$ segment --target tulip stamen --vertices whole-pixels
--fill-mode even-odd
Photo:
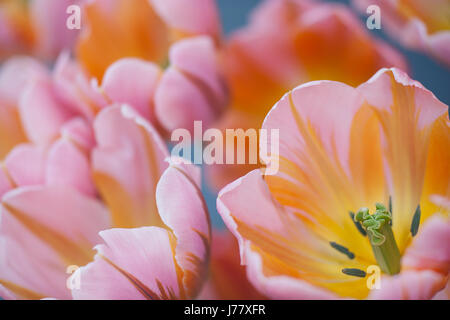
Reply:
[[[354,213],[350,211],[349,214],[354,224],[357,229],[361,234],[361,235],[365,237],[367,234],[365,230],[361,225],[361,223],[354,220],[355,213],[354,215]]]
[[[392,205],[393,206],[392,202],[392,198],[393,197],[389,196],[389,204],[388,202],[389,211],[391,215],[391,216],[392,218],[393,211]],[[394,219],[390,218],[392,219],[389,221],[390,226],[392,227],[392,220]]]
[[[412,221],[410,229],[410,231],[413,237],[417,234],[419,227],[421,214],[421,210],[420,205],[418,205],[415,211]]]
[[[377,203],[376,206],[376,211],[372,216],[369,212],[369,208],[361,208],[354,217],[354,221],[360,222],[367,232],[369,236],[370,243],[376,260],[382,271],[391,275],[396,274],[400,272],[400,253],[397,245],[394,236],[390,223],[392,219],[392,215],[383,204]]]
[[[360,269],[354,268],[344,268],[343,270],[342,268],[342,273],[346,274],[347,275],[363,278],[366,277],[366,272]]]
[[[350,259],[354,259],[355,257],[354,253],[348,250],[349,249],[335,242],[330,242],[331,247],[344,254]]]

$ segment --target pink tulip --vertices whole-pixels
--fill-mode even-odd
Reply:
[[[450,3],[446,0],[430,0],[426,1],[418,0],[401,0],[397,1],[383,0],[353,0],[354,5],[362,12],[366,13],[367,8],[371,5],[377,5],[380,9],[382,27],[386,26],[387,31],[391,33],[395,38],[408,48],[419,50],[429,54],[449,66],[450,66],[450,25],[448,17],[450,10]]]
[[[203,120],[207,127],[221,112],[226,100],[224,88],[217,70],[214,46],[208,37],[198,37],[180,41],[172,47],[171,54],[172,66],[165,72],[154,63],[134,58],[125,58],[116,62],[108,68],[100,85],[95,79],[91,79],[76,62],[72,61],[65,52],[59,57],[51,73],[31,59],[21,61],[14,58],[5,64],[0,91],[0,133],[11,137],[0,142],[0,156],[10,149],[13,141],[32,141],[38,143],[48,143],[57,138],[63,125],[72,119],[79,117],[90,123],[101,109],[115,103],[124,103],[130,105],[155,126],[161,133],[181,127],[192,129],[194,120]],[[24,70],[29,70],[30,75],[19,76]],[[17,124],[17,111],[21,119],[22,124]],[[172,90],[173,86],[177,86],[177,90]]]
[[[61,299],[73,298],[98,299],[142,299],[192,298],[197,295],[202,286],[209,257],[210,226],[208,213],[199,188],[200,178],[198,168],[179,159],[165,161],[168,151],[155,129],[131,107],[124,105],[111,105],[100,112],[95,118],[92,129],[83,118],[75,118],[62,125],[59,138],[46,147],[42,161],[37,161],[34,149],[21,146],[14,148],[4,163],[9,175],[0,174],[0,191],[3,187],[3,181],[14,181],[2,196],[0,234],[0,255],[5,257],[0,268],[0,295],[5,298],[32,299],[50,297]],[[73,276],[79,278],[79,286],[73,286],[77,281],[68,280],[70,273],[77,269]],[[94,257],[93,246],[98,252]]]
[[[263,129],[280,129],[279,154],[273,154],[271,160],[279,159],[279,172],[274,175],[264,175],[264,171],[255,170],[225,187],[220,193],[217,203],[218,209],[228,227],[240,242],[241,262],[247,266],[247,275],[256,288],[269,297],[292,299],[377,298],[402,299],[429,299],[446,286],[450,267],[450,224],[448,220],[448,211],[450,171],[450,137],[448,107],[437,99],[432,93],[398,69],[382,69],[369,80],[356,88],[334,81],[317,81],[304,84],[287,93],[272,109],[264,121]],[[378,208],[391,215],[392,227],[387,224],[383,230],[393,230],[391,236],[382,234],[385,242],[373,240],[376,233],[357,224],[349,212],[357,213],[360,208],[366,207],[372,209],[376,201],[385,205]],[[369,265],[382,270],[380,288],[368,289]],[[376,255],[377,245],[398,249],[388,256]]]

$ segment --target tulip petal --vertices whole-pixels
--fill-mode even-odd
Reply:
[[[155,111],[158,120],[167,132],[171,132],[179,128],[185,128],[193,132],[194,121],[201,121],[206,125],[210,125],[215,118],[215,114],[211,108],[208,100],[193,82],[181,72],[174,67],[169,67],[162,77],[155,96]],[[177,91],[172,89],[177,87]]]
[[[30,293],[42,298],[48,296],[64,299],[69,297],[70,293],[66,286],[68,275],[65,270],[72,265],[83,265],[89,262],[93,257],[92,246],[99,243],[98,231],[110,227],[109,216],[104,207],[96,200],[88,198],[73,190],[64,188],[36,187],[23,187],[7,193],[3,198],[1,207],[0,242],[0,253],[2,266],[0,270],[0,282],[3,286],[17,294],[22,298],[29,298]]]
[[[7,173],[7,175],[14,187],[23,186],[39,185],[44,183],[45,164],[47,157],[46,153],[44,149],[31,144],[21,144],[13,149],[6,158],[4,164],[4,168]]]
[[[10,106],[0,100],[0,159],[3,159],[16,145],[21,143],[26,142],[27,139],[23,130],[18,111],[15,107]]]
[[[101,111],[94,122],[94,130],[98,145],[93,151],[92,159],[95,182],[100,193],[110,209],[113,217],[115,227],[137,227],[145,225],[161,226],[161,222],[156,207],[155,196],[156,184],[161,174],[168,165],[164,160],[169,154],[163,142],[153,127],[129,106],[111,106]]]
[[[268,299],[257,291],[248,280],[244,267],[240,265],[239,250],[238,244],[230,232],[222,230],[215,229],[213,233],[213,237],[211,249],[211,262],[209,279],[205,285],[199,297],[200,300],[206,299],[211,300],[261,300]]]
[[[95,197],[96,195],[96,190],[93,182],[91,169],[87,151],[82,149],[66,138],[62,138],[53,144],[49,151],[46,167],[46,184],[53,186],[69,186],[74,188],[85,195]]]
[[[133,229],[112,229],[100,232],[105,244],[96,246],[97,253],[94,261],[81,268],[73,276],[79,278],[81,288],[72,290],[72,294],[75,299],[148,299],[155,300],[179,297],[178,282],[175,263],[172,250],[172,244],[173,238],[167,230],[157,227],[144,227]]]
[[[12,106],[17,106],[24,87],[26,87],[27,83],[36,79],[44,78],[48,76],[48,72],[44,65],[43,65],[36,60],[25,56],[17,56],[5,61],[2,65],[0,75],[0,97],[8,104]]]
[[[70,56],[69,51],[61,53],[56,62],[52,74],[52,78],[56,93],[59,99],[69,108],[75,113],[82,115],[87,119],[92,120],[101,107],[105,107],[108,103],[106,99],[96,85],[95,79],[90,82],[88,76],[77,62],[73,61]]]
[[[19,102],[19,109],[21,118],[23,122],[24,128],[28,138],[35,143],[49,143],[59,135],[61,126],[72,116],[70,110],[57,99],[54,89],[50,81],[46,80],[40,80],[32,83],[26,88]]]
[[[405,70],[406,64],[400,55],[392,56],[393,60],[389,61],[384,60],[379,54],[378,42],[371,39],[370,34],[362,27],[357,17],[343,5],[335,4],[333,5],[318,5],[304,13],[301,18],[302,23],[295,38],[296,50],[298,57],[311,80],[327,79],[340,81],[355,86],[367,80],[371,74],[382,67],[391,67],[396,66]],[[358,68],[351,67],[358,64]]]
[[[440,216],[439,214],[435,214],[426,221],[415,238],[412,243],[407,249],[402,259],[402,266],[408,268],[423,270],[427,269],[442,273],[444,276],[450,272],[450,222],[447,217]]]
[[[431,299],[436,293],[444,288],[447,283],[447,278],[441,274],[430,270],[418,271],[414,271],[404,271],[397,275],[390,277],[386,276],[381,278],[380,289],[376,290],[373,290],[369,296],[369,299],[394,300],[420,300]]]
[[[175,43],[170,50],[169,56],[171,64],[175,66],[191,79],[193,81],[202,89],[210,91],[205,93],[214,97],[209,98],[216,100],[216,105],[211,106],[217,108],[222,107],[226,98],[224,85],[219,76],[219,66],[215,47],[213,41],[209,37],[203,36],[198,36],[198,37],[182,40]]]
[[[448,107],[437,99],[433,94],[416,81],[411,80],[405,73],[397,69],[382,69],[369,80],[358,88],[368,104],[374,111],[379,119],[381,127],[381,136],[383,143],[383,154],[387,163],[386,176],[393,205],[393,229],[396,236],[396,241],[402,253],[410,236],[409,231],[413,215],[420,202],[421,195],[423,190],[428,146],[432,129],[437,119],[447,113]],[[406,145],[404,141],[412,141]]]
[[[189,35],[196,34],[204,34],[216,37],[220,36],[220,27],[218,14],[215,1],[209,0],[148,0],[154,7],[157,12],[165,21],[168,25],[180,33]]]
[[[78,146],[83,149],[87,150],[91,150],[94,146],[96,142],[94,137],[93,130],[89,123],[84,120],[85,119],[79,118],[74,118],[69,121],[65,123],[61,129],[61,136],[70,140]]]
[[[126,58],[117,61],[110,66],[105,73],[101,87],[103,91],[112,102],[128,104],[132,106],[145,118],[154,123],[155,121],[153,113],[153,96],[161,74],[161,70],[156,64],[142,60],[131,58]]]
[[[353,182],[352,169],[349,164],[351,145],[350,140],[355,119],[358,115],[362,102],[357,90],[342,83],[327,81],[314,81],[300,86],[284,96],[274,107],[264,121],[263,127],[270,135],[272,130],[279,130],[279,141],[274,150],[279,150],[279,154],[272,154],[272,144],[260,145],[260,151],[264,148],[269,151],[267,159],[274,157],[279,159],[279,171],[274,175],[266,175],[265,179],[273,196],[278,201],[324,239],[332,239],[345,246],[352,248],[352,252],[368,261],[373,261],[370,245],[365,241],[353,241],[361,238],[360,234],[349,217],[349,211],[355,212],[360,208],[368,205],[367,199],[374,203],[384,199],[370,199],[359,190]]]
[[[170,228],[177,240],[175,257],[178,265],[182,269],[181,278],[184,289],[181,296],[191,297],[195,297],[198,293],[202,285],[206,272],[209,259],[210,225],[208,211],[200,190],[193,178],[180,168],[175,166],[170,166],[162,175],[158,183],[156,191],[156,198],[158,210],[162,220],[166,226]]]
[[[84,8],[85,26],[80,34],[76,49],[78,59],[90,74],[101,80],[106,69],[114,62],[125,57],[136,57],[160,63],[164,62],[169,44],[168,30],[165,23],[150,4],[148,0],[99,0],[88,2]]]
[[[443,114],[436,122],[431,130],[428,151],[428,156],[426,161],[426,165],[423,190],[421,200],[421,208],[424,214],[422,220],[423,221],[431,214],[438,212],[450,212],[450,205],[443,203],[435,203],[432,198],[436,195],[447,199],[447,203],[449,203],[450,195],[450,133],[450,123],[447,114]]]
[[[165,72],[157,89],[155,96],[155,110],[157,118],[165,129],[170,132],[178,128],[185,128],[191,131],[193,130],[193,121],[198,120],[203,121],[203,126],[208,127],[212,122],[221,112],[226,102],[226,95],[224,86],[221,81],[219,74],[215,53],[214,45],[210,39],[206,37],[197,37],[179,41],[174,44],[170,51],[170,57],[171,65]],[[177,90],[173,90],[172,87],[177,87]]]
[[[70,29],[66,26],[68,17],[67,8],[71,5],[76,5],[80,4],[81,0],[61,0],[57,1],[49,0],[35,0],[30,3],[31,18],[37,35],[36,44],[37,48],[36,53],[41,56],[48,58],[55,57],[61,50],[66,49],[70,50],[78,34],[77,29]]]
[[[7,192],[10,190],[14,187],[13,183],[9,175],[6,170],[3,166],[0,166],[0,198]]]
[[[26,141],[26,136],[24,132],[17,108],[20,97],[26,84],[33,79],[46,76],[46,71],[43,66],[36,61],[30,58],[20,57],[10,59],[3,63],[0,72],[0,159],[3,159],[10,150],[16,145]]]
[[[337,296],[328,291],[312,285],[309,282],[282,275],[274,276],[267,276],[264,271],[263,263],[261,257],[258,253],[252,251],[248,244],[245,250],[248,261],[247,274],[248,279],[253,283],[258,290],[272,299],[337,299]]]

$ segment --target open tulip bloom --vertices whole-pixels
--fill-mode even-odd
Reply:
[[[228,227],[239,240],[241,260],[246,266],[249,279],[261,292],[271,298],[294,299],[374,298],[389,299],[429,299],[446,286],[450,265],[450,223],[449,219],[450,143],[448,108],[418,82],[412,80],[402,71],[395,69],[382,69],[369,80],[356,88],[338,82],[316,81],[302,85],[287,93],[271,110],[264,121],[263,128],[280,128],[280,171],[274,175],[265,175],[263,170],[256,169],[224,188],[220,193],[217,201],[218,209]],[[382,271],[379,287],[372,289],[368,282],[368,271],[374,266]]]
[[[348,6],[312,0],[264,0],[252,14],[247,25],[228,37],[223,35],[215,0],[0,0],[0,300],[97,300],[150,300],[383,299],[449,299],[450,243],[450,125],[448,101],[435,92],[444,102],[408,74],[418,75],[414,65],[396,49],[372,35]],[[430,7],[422,6],[422,1],[374,1],[386,15],[386,28],[407,47],[420,49],[448,65],[449,56],[448,2],[441,0],[430,1]],[[216,146],[216,154],[226,155],[227,162],[206,161],[202,168],[196,165],[197,149]],[[176,131],[194,135],[193,148],[176,155],[173,137]],[[232,130],[278,133],[273,139],[255,138],[254,150]],[[219,228],[209,214],[216,210],[226,226]],[[256,158],[255,162],[228,163],[228,158],[245,159]],[[366,10],[367,0],[352,0],[359,9]],[[198,122],[206,129],[198,138]],[[210,132],[225,136],[224,144]],[[81,14],[81,27],[77,28],[76,15]],[[244,143],[227,144],[230,137]],[[424,77],[416,77],[433,90]]]

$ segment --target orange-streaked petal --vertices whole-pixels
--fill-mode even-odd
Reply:
[[[442,125],[437,119],[448,112],[448,107],[437,99],[431,92],[427,90],[419,83],[410,79],[406,74],[397,69],[382,69],[369,80],[358,88],[365,100],[375,112],[380,122],[383,153],[383,160],[385,164],[385,173],[393,206],[393,228],[401,253],[410,239],[410,229],[412,218],[421,199],[426,171],[426,164],[431,133],[434,126]],[[422,221],[428,216],[435,212],[425,212]],[[448,142],[448,130],[447,128],[446,139],[442,140],[443,143]],[[448,192],[448,187],[440,191]],[[446,149],[444,144],[439,147]],[[445,183],[449,183],[447,178]]]
[[[11,290],[22,298],[31,298],[21,294],[35,292],[36,296],[66,299],[70,297],[70,292],[65,285],[68,277],[67,268],[72,265],[80,266],[88,263],[94,254],[91,248],[100,241],[98,234],[99,230],[110,228],[109,215],[105,208],[95,199],[88,198],[71,189],[43,187],[23,187],[10,192],[3,197],[1,206],[0,245],[1,266],[0,271],[0,284]]]
[[[175,259],[173,257],[172,245],[173,237],[169,231],[158,227],[144,227],[132,229],[110,229],[99,233],[105,243],[96,246],[97,253],[94,261],[76,271],[73,277],[77,277],[81,287],[72,289],[72,296],[76,299],[90,299],[135,300],[146,299],[151,300],[174,299],[180,296],[180,292],[176,269]]]

